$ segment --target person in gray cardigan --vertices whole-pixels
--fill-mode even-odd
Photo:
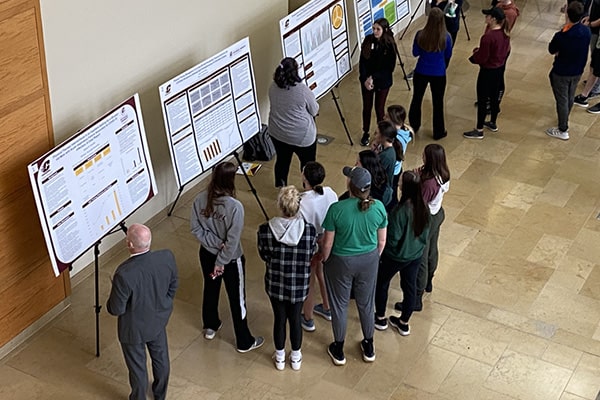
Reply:
[[[193,203],[190,221],[191,231],[201,244],[199,255],[204,281],[202,312],[205,339],[212,340],[222,325],[218,311],[219,293],[223,279],[229,300],[236,339],[237,351],[243,353],[256,349],[264,343],[264,337],[253,337],[247,325],[247,313],[245,297],[245,260],[241,244],[241,235],[244,224],[244,207],[235,197],[235,180],[236,166],[230,162],[223,162],[215,166],[207,191],[199,194]]]
[[[276,69],[274,75],[274,80],[269,90],[270,109],[269,120],[269,133],[274,144],[277,156],[274,168],[275,180],[275,187],[281,187],[286,186],[292,157],[294,153],[299,157],[301,171],[308,161],[316,161],[316,136],[317,132],[315,118],[318,114],[319,106],[313,93],[302,81],[298,74],[298,64],[294,58],[287,57],[283,59]]]

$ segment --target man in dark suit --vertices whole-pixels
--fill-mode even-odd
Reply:
[[[166,326],[173,308],[173,301],[178,283],[177,270],[174,255],[170,250],[150,251],[151,233],[149,228],[140,224],[132,224],[127,231],[126,242],[130,257],[118,267],[114,275],[110,296],[107,303],[108,312],[118,317],[118,335],[129,374],[131,389],[130,400],[145,400],[148,382],[146,363],[146,347],[151,357],[154,380],[152,386],[155,400],[162,400],[166,398],[170,367],[166,330]]]

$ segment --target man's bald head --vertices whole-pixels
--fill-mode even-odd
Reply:
[[[147,226],[140,224],[135,223],[130,226],[127,231],[127,242],[128,248],[131,254],[143,252],[149,250],[151,243],[152,238],[150,229]]]

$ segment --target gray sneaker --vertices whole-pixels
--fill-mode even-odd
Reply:
[[[217,329],[206,328],[204,334],[204,338],[207,340],[212,340],[215,338],[216,334],[216,332],[220,330],[222,328],[223,324],[222,321]]]
[[[256,336],[255,341],[250,348],[246,349],[238,349],[236,350],[240,353],[244,353],[260,348],[264,343],[264,338],[260,336]]]
[[[484,138],[484,136],[483,132],[476,130],[478,129],[473,129],[472,131],[464,132],[462,136],[468,139],[478,139],[480,140]]]
[[[304,315],[305,314],[301,314],[301,326],[304,330],[308,332],[312,332],[316,330],[315,324],[313,319],[306,319]]]
[[[314,306],[313,311],[315,313],[321,316],[327,320],[330,321],[332,320],[331,311],[332,310],[326,310],[323,305],[324,304],[318,304]]]
[[[562,132],[558,127],[547,128],[546,133],[547,135],[556,138],[563,140],[568,140],[569,136],[568,131]]]

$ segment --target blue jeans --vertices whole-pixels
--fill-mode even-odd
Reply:
[[[555,99],[558,119],[558,129],[563,132],[568,132],[568,118],[574,102],[574,99],[578,83],[580,79],[581,75],[571,76],[560,76],[551,71],[549,75],[550,82]]]

